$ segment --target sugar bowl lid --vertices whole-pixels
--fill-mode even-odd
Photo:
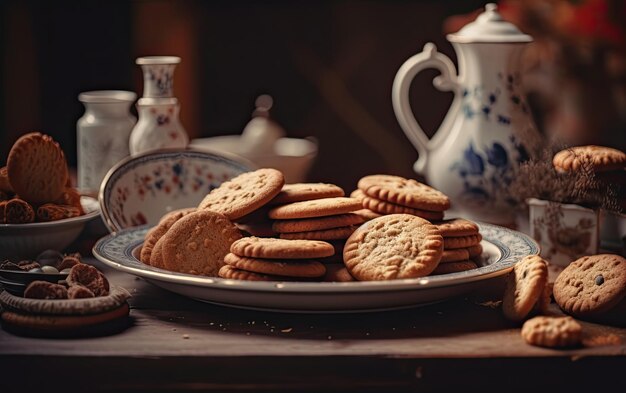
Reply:
[[[479,42],[488,43],[522,43],[534,41],[531,36],[523,33],[513,24],[504,20],[501,15],[497,10],[497,5],[493,3],[488,3],[485,7],[485,11],[478,16],[475,21],[468,24],[455,33],[447,35],[447,39],[452,42],[465,43]]]

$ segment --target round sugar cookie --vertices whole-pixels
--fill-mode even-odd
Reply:
[[[240,257],[234,254],[230,253],[223,259],[226,264],[238,269],[263,274],[293,277],[307,277],[312,278],[324,276],[326,270],[325,266],[320,262],[313,260],[305,260],[267,259]]]
[[[334,248],[330,243],[316,240],[294,240],[270,238],[249,237],[245,237],[233,243],[229,250],[234,254],[243,257],[277,259],[302,259],[321,258],[330,256],[334,254]]]
[[[333,197],[306,201],[296,202],[276,207],[270,210],[268,214],[271,219],[298,219],[336,215],[347,213],[358,210],[362,208],[361,203],[357,199],[345,197]]]
[[[585,165],[589,165],[590,169],[596,172],[600,172],[609,171],[617,169],[622,169],[626,167],[626,153],[616,149],[602,146],[590,145],[567,148],[557,153],[553,158],[553,165],[557,170],[565,172],[581,170]]]
[[[505,317],[513,321],[522,321],[529,315],[537,303],[541,301],[548,279],[548,274],[547,263],[540,256],[534,255],[530,255],[525,257],[515,264],[514,268],[508,275],[506,279],[506,286],[503,298],[502,309]]]
[[[291,277],[270,275],[242,270],[229,265],[225,265],[220,268],[218,275],[219,277],[227,279],[239,280],[252,281],[297,281],[298,279]],[[300,280],[304,280],[301,277]]]
[[[305,219],[277,220],[273,222],[272,227],[275,232],[282,233],[289,233],[315,231],[331,229],[361,224],[366,221],[361,215],[350,213],[323,217],[318,217]]]
[[[353,277],[360,281],[375,280],[386,280],[421,277],[430,274],[439,264],[443,250],[443,239],[436,227],[426,220],[412,215],[402,214],[393,214],[374,219],[364,224],[355,231],[346,242],[344,249],[344,262],[348,270]]]
[[[427,211],[442,211],[447,210],[450,206],[450,200],[445,194],[413,179],[407,179],[402,177],[389,175],[371,175],[366,176],[359,180],[358,186],[367,196],[399,205]]]
[[[433,222],[441,232],[443,237],[456,237],[467,236],[471,235],[478,234],[479,230],[476,224],[468,220],[461,218],[453,218],[455,219],[442,220],[444,221]]]
[[[363,207],[374,212],[382,215],[391,214],[410,214],[432,221],[442,220],[444,216],[444,211],[430,211],[412,208],[412,207],[403,206],[382,200],[367,196],[360,190],[355,190],[351,195],[361,201]]]
[[[292,203],[302,201],[336,197],[342,197],[346,194],[341,188],[333,184],[321,183],[295,183],[293,184],[285,184],[279,193],[271,202],[272,205]]]
[[[341,240],[346,239],[359,227],[355,225],[356,226],[349,226],[337,228],[316,231],[312,231],[291,233],[281,233],[280,236],[281,239],[297,239],[320,240]]]

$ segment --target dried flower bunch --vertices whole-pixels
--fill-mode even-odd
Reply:
[[[620,213],[621,211],[616,185],[599,180],[590,163],[583,162],[579,170],[571,172],[559,172],[553,167],[552,159],[555,153],[563,149],[552,146],[542,150],[538,157],[520,164],[518,171],[509,188],[510,198],[516,201],[518,206],[525,206],[526,199],[534,198],[556,202],[576,204],[591,208],[599,208]]]

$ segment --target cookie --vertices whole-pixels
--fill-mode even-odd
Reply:
[[[224,261],[226,264],[238,269],[250,272],[272,275],[292,277],[307,277],[312,278],[324,276],[326,270],[325,266],[320,262],[313,260],[289,260],[281,259],[277,260],[241,257],[231,253],[225,256]]]
[[[74,188],[70,187],[65,187],[60,197],[52,203],[59,205],[70,206],[79,209],[80,215],[85,214],[81,201],[81,196],[79,192]]]
[[[571,315],[582,318],[597,318],[608,312],[626,298],[626,259],[620,256],[611,254],[601,254],[592,256],[585,256],[573,262],[564,269],[555,280],[553,291],[554,298],[562,310]]]
[[[11,149],[7,161],[7,171],[11,186],[21,198],[32,204],[37,205],[53,201],[60,197],[65,187],[68,176],[68,171],[65,156],[58,144],[50,136],[35,132],[24,135],[17,140]]]
[[[332,245],[324,241],[310,240],[293,240],[269,238],[247,237],[239,240],[233,243],[230,248],[230,252],[238,256],[256,258],[281,259],[302,259],[321,258],[330,256],[334,254],[334,249]]]
[[[345,194],[341,188],[333,184],[319,183],[297,183],[293,184],[285,184],[280,192],[271,202],[271,204],[284,204],[302,201],[319,199],[337,197],[343,197]]]
[[[477,234],[479,230],[478,226],[474,223],[465,219],[459,218],[450,219],[436,222],[432,223],[437,226],[443,237],[459,237],[472,235]]]
[[[208,210],[199,210],[183,217],[176,221],[158,242],[162,242],[163,263],[167,270],[196,275],[217,276],[218,271],[224,264],[224,257],[229,251],[232,243],[241,238],[241,233],[224,215]]]
[[[461,248],[459,249],[452,249],[448,250],[444,249],[440,262],[441,263],[451,262],[464,261],[469,259],[469,251],[465,248]]]
[[[35,219],[35,212],[31,205],[24,200],[18,198],[14,198],[5,202],[4,207],[4,211],[0,215],[4,215],[4,223],[11,224],[17,224],[32,223]]]
[[[483,251],[483,248],[481,244],[477,244],[466,248],[469,254],[469,257],[472,258],[478,257],[482,255]]]
[[[303,232],[324,230],[362,224],[365,220],[362,216],[351,213],[330,216],[305,219],[281,220],[274,221],[272,227],[275,232],[282,233],[286,233]]]
[[[350,282],[357,281],[350,274],[346,268],[343,264],[331,264],[326,266],[327,269],[322,281],[327,282]]]
[[[421,277],[429,274],[438,266],[443,250],[443,239],[436,227],[429,222],[416,216],[404,214],[394,214],[377,218],[362,225],[354,232],[346,242],[344,250],[344,262],[350,274],[359,281],[376,280],[386,280]]]
[[[505,317],[513,321],[521,321],[527,318],[537,303],[541,301],[547,284],[548,274],[547,263],[540,256],[534,255],[530,255],[525,257],[515,264],[514,268],[508,275],[506,279],[506,286],[503,298],[502,309]]]
[[[336,228],[324,230],[303,232],[289,233],[282,233],[278,236],[282,239],[297,239],[320,240],[338,240],[347,239],[359,226],[347,226],[345,227]]]
[[[432,221],[441,220],[444,216],[444,212],[427,211],[398,205],[388,202],[369,197],[360,190],[355,190],[351,195],[352,197],[360,200],[364,208],[375,212],[382,215],[391,214],[410,214]]]
[[[140,260],[146,264],[151,264],[151,255],[155,245],[160,238],[164,235],[175,222],[186,215],[194,212],[195,208],[193,209],[179,209],[168,213],[164,215],[156,226],[151,229],[148,233],[146,233],[140,254]]]
[[[557,170],[565,172],[573,171],[577,171],[587,165],[595,172],[601,172],[625,168],[626,166],[626,153],[619,150],[607,147],[591,145],[568,148],[557,153],[553,158],[553,165]]]
[[[241,280],[252,281],[295,281],[295,278],[280,276],[276,276],[258,273],[251,272],[235,268],[229,265],[225,265],[220,268],[218,275],[219,277],[227,279]]]
[[[555,317],[539,316],[528,320],[524,324],[521,330],[521,336],[530,345],[546,347],[570,347],[579,345],[582,338],[582,326],[571,317]]]
[[[270,210],[268,214],[271,219],[297,219],[337,215],[351,212],[362,208],[361,204],[357,199],[344,197],[335,197],[306,201],[296,202],[276,207]]]
[[[251,222],[247,223],[234,223],[237,227],[245,236],[268,237],[277,237],[278,233],[273,230],[272,226],[272,222],[270,220],[256,223]]]
[[[444,249],[450,249],[467,248],[479,244],[483,237],[479,234],[474,235],[454,237],[444,237]]]
[[[66,205],[59,205],[52,203],[49,203],[42,205],[37,209],[36,216],[38,220],[44,222],[55,221],[63,219],[71,218],[80,216],[82,214],[81,209],[74,206]]]
[[[149,265],[158,268],[162,269],[166,269],[163,256],[162,241],[161,243],[162,236],[155,244],[150,255]]]
[[[3,166],[5,167],[0,168],[0,191],[1,191],[7,194],[13,194],[14,192],[13,188],[10,183],[8,176],[7,166]]]
[[[256,210],[271,201],[280,191],[284,183],[284,176],[280,171],[268,168],[264,168],[251,172],[243,173],[213,189],[199,204],[198,209],[209,210],[225,215],[228,219],[233,220],[244,216]]]
[[[377,218],[381,216],[382,215],[371,210],[364,208],[363,209],[357,210],[351,213],[361,216],[364,220],[364,222],[367,221]]]
[[[462,261],[455,261],[451,262],[441,263],[435,268],[431,275],[437,275],[453,273],[461,272],[474,269],[478,267],[475,262],[468,260]]]
[[[384,175],[368,175],[359,180],[358,188],[364,192],[367,196],[399,205],[427,211],[444,211],[450,208],[450,200],[445,194],[413,179],[407,179],[398,176]]]

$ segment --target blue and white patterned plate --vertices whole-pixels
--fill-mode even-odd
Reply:
[[[418,306],[440,301],[463,294],[485,285],[487,281],[508,273],[517,261],[525,256],[539,253],[539,249],[534,240],[524,234],[505,228],[489,224],[479,223],[483,250],[479,268],[464,272],[402,280],[357,282],[256,282],[198,276],[167,271],[143,264],[136,257],[148,227],[126,229],[100,239],[94,247],[93,252],[96,258],[115,269],[141,277],[167,290],[205,302],[244,308],[289,312],[362,312]]]

